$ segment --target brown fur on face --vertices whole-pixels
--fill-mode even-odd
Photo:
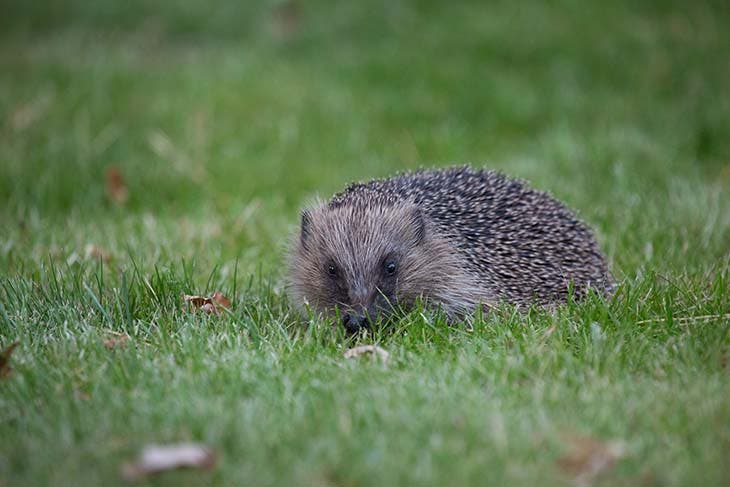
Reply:
[[[478,289],[475,281],[462,267],[450,243],[436,232],[428,218],[412,203],[398,202],[393,204],[331,206],[320,204],[303,212],[300,232],[291,252],[290,286],[294,301],[301,306],[309,305],[314,311],[332,316],[337,308],[341,314],[353,313],[373,318],[390,314],[396,308],[409,308],[419,298],[447,304],[446,313],[460,313],[474,307],[479,299],[473,292]],[[487,294],[478,291],[482,298]]]

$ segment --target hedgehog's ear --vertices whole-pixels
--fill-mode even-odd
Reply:
[[[311,213],[307,210],[303,210],[301,213],[301,221],[300,242],[303,248],[308,249],[307,244],[310,237],[311,229]]]
[[[413,245],[420,245],[424,239],[426,234],[426,230],[425,221],[422,213],[420,209],[416,207],[411,209],[409,217],[411,225],[413,241]]]

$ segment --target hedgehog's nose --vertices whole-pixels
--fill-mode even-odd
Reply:
[[[364,328],[369,328],[369,320],[365,315],[361,314],[350,313],[346,313],[343,317],[343,325],[346,331],[353,334]]]

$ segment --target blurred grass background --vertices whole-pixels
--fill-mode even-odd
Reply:
[[[651,225],[657,217],[643,201],[664,201],[689,211],[681,200],[686,193],[701,192],[706,181],[728,185],[728,41],[723,28],[725,3],[642,2],[641,6],[576,2],[513,4],[509,3],[370,2],[337,4],[325,2],[226,2],[151,2],[7,2],[3,10],[0,76],[0,110],[6,114],[2,134],[2,177],[0,186],[5,218],[23,218],[34,211],[49,215],[113,213],[104,193],[104,172],[110,166],[120,167],[131,194],[124,211],[189,215],[197,209],[231,216],[254,202],[257,215],[295,217],[295,209],[314,194],[326,197],[347,181],[391,174],[395,170],[466,162],[501,169],[526,179],[566,200],[600,228],[626,225],[627,209],[635,205],[643,211],[629,211],[633,226]],[[619,252],[617,265],[630,273],[641,263]],[[280,221],[258,245],[286,230]],[[628,242],[633,256],[643,242]]]
[[[730,266],[730,8],[725,1],[580,2],[283,1],[4,1],[0,5],[0,292],[3,346],[20,339],[14,380],[1,382],[0,485],[112,483],[118,461],[145,440],[206,439],[227,454],[215,483],[355,485],[491,481],[561,483],[550,474],[566,410],[573,413],[581,429],[630,438],[631,458],[606,485],[721,485],[727,478],[728,371],[716,365],[728,352],[728,273]],[[283,332],[297,327],[283,294],[284,247],[298,220],[298,208],[316,196],[327,197],[350,181],[390,175],[396,171],[469,162],[527,179],[569,203],[594,227],[623,287],[614,304],[576,306],[558,314],[495,317],[469,337],[432,330],[415,316],[411,336],[379,337],[399,358],[390,372],[338,367],[343,342]],[[210,328],[179,311],[179,292],[206,292],[221,288],[241,306]],[[111,357],[98,343],[106,328],[129,334],[140,346]],[[121,205],[109,197],[104,178],[111,167],[120,170],[130,197]],[[705,326],[681,327],[673,317],[714,316]],[[607,329],[603,349],[591,341],[596,319]],[[550,351],[543,348],[544,332],[559,323]],[[454,434],[451,410],[470,418]],[[541,394],[515,390],[518,379],[534,386]],[[162,481],[198,483],[208,478],[173,477]],[[420,469],[407,469],[423,448]],[[657,318],[652,326],[637,327],[636,321]],[[111,378],[92,372],[113,369]]]

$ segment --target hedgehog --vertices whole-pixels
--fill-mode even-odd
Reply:
[[[350,185],[326,202],[319,201],[302,211],[299,231],[292,241],[289,259],[289,289],[295,305],[303,312],[315,312],[339,319],[347,332],[355,333],[393,315],[395,311],[409,311],[418,302],[442,310],[451,322],[468,316],[479,307],[492,308],[504,303],[521,307],[552,305],[583,297],[592,289],[608,297],[615,283],[592,231],[570,209],[548,194],[531,188],[525,181],[510,178],[499,172],[463,166],[437,170],[422,170]]]

